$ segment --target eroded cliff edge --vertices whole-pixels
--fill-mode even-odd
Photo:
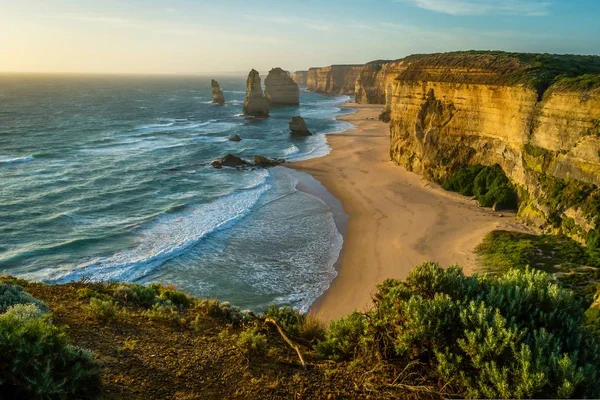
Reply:
[[[454,53],[411,56],[388,65],[395,72],[373,80],[380,91],[382,81],[390,85],[384,92],[390,117],[390,156],[393,161],[434,181],[443,182],[458,168],[468,165],[500,165],[518,190],[520,202],[519,215],[525,222],[546,230],[560,231],[583,240],[598,240],[600,202],[600,74],[600,56],[562,56],[481,52]]]

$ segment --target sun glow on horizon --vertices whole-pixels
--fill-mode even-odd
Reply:
[[[219,3],[159,0],[123,2],[115,1],[32,0],[18,3],[0,0],[3,12],[0,16],[0,72],[195,74],[245,71],[254,68],[265,71],[276,65],[292,70],[337,63],[362,63],[377,59],[392,59],[415,53],[478,49],[492,49],[516,51],[597,54],[600,32],[591,9],[600,10],[600,5],[588,0],[578,2],[579,6],[561,10],[565,5],[557,0],[498,0],[425,0],[323,1],[308,0],[301,5],[269,1],[256,1],[251,9],[241,0],[226,0]]]

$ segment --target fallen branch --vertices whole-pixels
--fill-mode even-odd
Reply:
[[[284,340],[291,348],[295,350],[299,358],[303,368],[306,369],[306,364],[300,351],[299,347],[296,345],[288,338],[283,330],[277,323],[274,319],[270,318],[266,318],[264,323],[272,323],[277,329],[280,334]]]

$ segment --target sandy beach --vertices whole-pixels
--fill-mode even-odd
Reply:
[[[499,213],[479,207],[475,201],[443,190],[437,185],[389,161],[389,125],[376,120],[383,106],[347,104],[358,112],[339,118],[355,125],[355,129],[327,136],[332,152],[324,157],[294,163],[287,166],[311,175],[323,184],[326,189],[341,202],[348,219],[342,252],[338,261],[338,276],[327,291],[313,305],[311,310],[327,321],[357,310],[362,310],[369,306],[377,285],[387,278],[405,278],[414,266],[425,261],[437,261],[444,266],[459,264],[470,274],[475,268],[476,260],[473,250],[486,234],[495,229],[524,229],[515,219],[513,213]]]

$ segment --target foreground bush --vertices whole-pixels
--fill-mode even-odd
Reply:
[[[99,369],[90,353],[84,350],[68,344],[64,330],[51,324],[47,317],[43,317],[44,311],[34,304],[19,304],[8,309],[5,313],[0,315],[0,398],[93,398],[97,392],[99,385]]]
[[[0,282],[0,313],[4,313],[9,307],[19,304],[33,304],[43,311],[47,311],[47,307],[45,304],[28,293],[24,292],[21,286],[14,284]]]
[[[407,375],[419,376],[438,388],[439,393],[461,397],[476,398],[594,398],[600,397],[600,349],[595,339],[583,325],[584,309],[571,291],[560,288],[549,274],[528,269],[512,270],[497,276],[464,276],[460,267],[453,266],[445,270],[435,263],[426,263],[414,269],[405,281],[387,280],[379,287],[373,311],[365,314],[356,313],[332,324],[324,339],[316,347],[320,354],[331,359],[350,359],[356,356],[385,362],[395,366]]]

